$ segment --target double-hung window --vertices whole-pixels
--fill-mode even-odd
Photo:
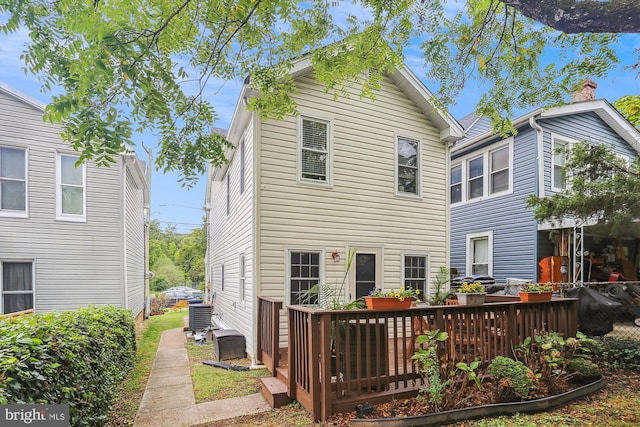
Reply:
[[[405,288],[410,287],[419,291],[422,295],[421,299],[427,298],[428,294],[427,283],[427,256],[408,255],[404,255],[404,283]]]
[[[552,183],[554,191],[561,191],[567,188],[567,183],[565,171],[564,169],[566,161],[566,155],[567,143],[565,142],[554,139],[552,157],[553,161],[552,170]]]
[[[493,233],[489,231],[482,233],[476,233],[467,235],[467,263],[467,275],[493,275]]]
[[[462,201],[462,166],[459,164],[451,167],[450,176],[450,203],[457,203]]]
[[[320,284],[321,264],[321,252],[313,251],[291,251],[289,257],[290,270],[289,275],[289,300],[291,305],[302,304],[313,304],[318,303],[317,298],[313,298],[309,299],[308,291],[315,285]]]
[[[420,178],[420,158],[419,141],[402,137],[398,137],[396,146],[397,150],[397,192],[401,194],[410,194],[419,195]]]
[[[1,278],[0,288],[2,296],[0,304],[0,313],[6,314],[13,313],[34,308],[33,262],[0,262],[0,266],[2,271],[0,276]]]
[[[86,220],[86,172],[84,163],[77,165],[79,158],[78,156],[59,154],[57,158],[57,218],[72,221],[82,221]]]
[[[298,177],[299,182],[313,183],[325,185],[331,185],[331,123],[326,120],[313,119],[306,117],[300,117]]]
[[[6,147],[0,147],[0,213],[5,214],[15,214],[22,215],[26,214],[26,193],[27,189],[26,170],[26,150]]]
[[[509,174],[510,170],[509,165],[509,147],[505,146],[489,153],[490,169],[491,173],[490,180],[490,194],[500,193],[509,189]]]
[[[484,160],[483,156],[481,156],[468,161],[468,166],[467,170],[468,182],[467,189],[468,199],[473,199],[483,197],[484,183]]]
[[[454,159],[450,169],[450,203],[453,204],[499,196],[510,193],[513,188],[513,137],[495,144],[480,152],[478,151]]]

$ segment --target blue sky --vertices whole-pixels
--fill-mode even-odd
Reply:
[[[179,186],[177,173],[164,174],[155,170],[152,177],[151,206],[152,218],[160,221],[163,226],[174,224],[179,232],[188,232],[202,223],[204,198],[206,185],[204,177],[199,180],[198,184],[189,189]],[[23,30],[9,35],[0,34],[0,81],[44,102],[49,102],[51,93],[44,94],[39,91],[41,85],[35,77],[25,74],[20,56],[27,40],[27,33]],[[600,79],[596,81],[598,88],[596,93],[598,98],[605,98],[612,102],[625,95],[640,93],[640,81],[637,77],[637,71],[623,68],[638,62],[638,54],[635,50],[640,49],[640,35],[624,35],[615,47],[621,57],[621,63],[606,80]],[[216,108],[220,119],[213,126],[225,128],[229,125],[241,87],[241,81],[212,83],[207,89],[209,99]],[[458,104],[450,107],[451,114],[458,119],[472,112],[483,88],[468,86],[459,97]],[[423,77],[423,61],[416,46],[409,46],[406,52],[406,65],[419,77]],[[146,154],[139,144],[143,141],[147,147],[155,148],[155,138],[151,135],[139,135],[135,137],[137,155],[146,161]],[[437,88],[436,83],[422,79],[426,86],[434,92]]]

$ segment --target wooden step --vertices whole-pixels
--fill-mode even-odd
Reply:
[[[275,408],[287,405],[291,403],[292,399],[288,396],[288,392],[286,384],[280,380],[274,377],[261,378],[262,394],[271,406]]]

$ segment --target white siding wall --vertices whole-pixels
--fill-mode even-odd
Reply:
[[[210,268],[212,272],[212,291],[214,295],[214,312],[220,314],[225,325],[242,333],[246,339],[248,353],[253,355],[255,293],[253,283],[254,270],[253,227],[253,139],[252,124],[250,124],[243,135],[245,143],[245,192],[240,194],[240,141],[227,171],[230,178],[230,213],[227,217],[226,209],[227,191],[226,174],[221,181],[214,181],[211,186],[211,201],[212,205],[210,225]],[[239,282],[239,258],[244,251],[245,257],[246,298],[244,302],[240,301]],[[225,272],[225,288],[221,290],[221,267],[224,262]]]
[[[124,258],[126,265],[127,301],[128,307],[135,316],[143,310],[144,304],[145,248],[143,198],[143,190],[138,188],[131,171],[129,167],[125,167],[126,174],[125,205],[125,223],[126,237]]]
[[[121,192],[123,188],[121,162],[108,168],[97,168],[92,162],[87,165],[86,181],[87,189],[87,222],[55,221],[55,193],[56,151],[75,154],[59,137],[59,128],[43,122],[41,111],[13,97],[0,92],[0,145],[28,148],[28,192],[29,218],[0,218],[0,260],[25,259],[35,261],[36,310],[40,312],[54,310],[73,309],[90,304],[112,304],[124,308],[122,256],[122,223],[123,213]]]
[[[422,253],[430,255],[430,281],[440,266],[447,265],[448,192],[447,181],[447,148],[439,139],[439,131],[397,87],[386,79],[375,101],[360,98],[357,92],[352,92],[350,98],[334,100],[309,76],[298,81],[299,94],[295,96],[301,114],[331,119],[333,124],[333,188],[321,188],[297,183],[297,118],[266,122],[261,127],[259,173],[260,177],[259,220],[258,232],[261,248],[259,259],[261,295],[284,299],[286,287],[286,247],[325,248],[326,284],[340,283],[344,272],[347,248],[382,247],[383,265],[383,285],[388,288],[400,287],[402,253]],[[421,174],[422,198],[395,196],[395,153],[396,135],[421,139]],[[333,251],[340,252],[341,260],[338,264],[330,258]]]

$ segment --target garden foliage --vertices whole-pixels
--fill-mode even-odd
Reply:
[[[627,369],[640,370],[640,341],[620,338],[616,337],[606,337],[600,340],[597,340],[593,350],[593,359],[597,364],[608,368],[617,369]]]
[[[102,426],[107,418],[112,402],[116,395],[119,384],[124,378],[134,362],[136,348],[134,322],[130,312],[109,306],[83,308],[76,311],[55,312],[39,315],[0,320],[0,404],[15,403],[45,403],[66,404],[70,406],[71,426]]]

